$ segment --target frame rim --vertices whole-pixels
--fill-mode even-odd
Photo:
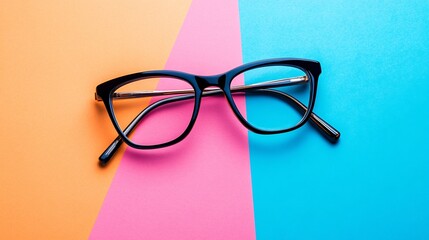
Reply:
[[[267,59],[272,61],[265,61],[265,60],[253,62],[246,64],[227,72],[227,79],[228,88],[225,87],[227,99],[233,111],[236,116],[245,127],[254,132],[260,134],[275,134],[289,132],[294,130],[304,125],[308,120],[313,110],[315,103],[317,88],[318,76],[320,75],[321,71],[320,63],[316,61],[300,59]],[[295,67],[301,70],[309,77],[310,89],[310,94],[309,103],[307,107],[307,110],[303,116],[298,123],[291,127],[279,130],[266,130],[258,128],[254,126],[245,119],[241,113],[236,105],[231,93],[230,89],[230,85],[234,78],[240,74],[246,71],[250,70],[270,66],[286,66]],[[305,65],[308,63],[312,64],[307,68],[301,65]],[[315,77],[312,72],[317,75]],[[320,69],[320,71],[316,70]]]
[[[199,112],[203,90],[209,86],[217,86],[223,91],[231,108],[238,119],[248,130],[260,134],[272,134],[283,133],[295,130],[305,124],[308,120],[314,108],[317,90],[318,78],[321,72],[321,67],[319,62],[313,60],[294,58],[275,58],[251,62],[234,68],[222,74],[217,75],[201,76],[179,71],[169,70],[156,70],[140,72],[126,75],[105,82],[96,86],[96,93],[102,100],[115,129],[123,141],[128,145],[137,149],[154,149],[161,148],[173,145],[183,140],[191,131],[196,121]],[[149,77],[171,77],[183,80],[190,84],[194,90],[194,107],[191,119],[188,126],[182,134],[176,138],[165,143],[153,145],[140,145],[133,142],[126,135],[120,127],[114,114],[111,97],[113,92],[122,86],[132,82],[144,79]],[[307,110],[301,120],[295,126],[285,129],[272,131],[259,129],[253,126],[242,116],[235,103],[232,97],[230,86],[233,79],[242,72],[267,66],[276,66],[281,65],[296,67],[300,69],[306,73],[310,79],[310,98]]]

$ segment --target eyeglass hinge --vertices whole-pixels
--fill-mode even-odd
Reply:
[[[95,91],[95,100],[98,101],[102,101],[102,99]]]

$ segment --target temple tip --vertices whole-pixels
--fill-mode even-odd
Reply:
[[[110,160],[117,151],[118,149],[121,145],[123,141],[122,140],[119,136],[109,145],[109,146],[99,157],[99,162],[100,166],[106,166]]]

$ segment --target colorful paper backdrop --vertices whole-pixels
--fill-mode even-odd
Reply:
[[[268,138],[249,133],[249,137],[256,230],[258,239],[429,239],[429,233],[429,147],[429,87],[427,58],[429,60],[428,33],[429,5],[427,1],[352,1],[255,1],[239,0],[240,10],[243,56],[245,62],[267,57],[296,56],[319,60],[322,65],[322,74],[319,80],[317,101],[314,111],[338,128],[343,133],[338,145],[330,145],[308,126],[293,133]],[[269,145],[262,141],[270,141]]]
[[[191,3],[191,1],[143,1],[116,2],[112,1],[75,1],[71,2],[49,1],[3,1],[0,10],[0,77],[1,81],[0,94],[1,113],[0,118],[1,145],[0,158],[0,239],[83,239],[88,238],[121,158],[121,153],[108,168],[99,168],[97,161],[99,155],[116,135],[103,107],[94,101],[95,86],[103,81],[122,75],[147,69],[163,68]]]
[[[165,1],[101,1],[45,2],[5,1],[0,10],[0,105],[0,130],[2,134],[0,157],[0,239],[250,239],[411,239],[429,239],[429,149],[429,92],[428,41],[429,4],[425,1],[398,2],[386,1],[265,1],[247,0],[243,1],[169,0]],[[233,116],[224,99],[205,99],[196,125],[189,137],[176,146],[158,151],[144,152],[123,147],[106,169],[98,166],[97,157],[116,135],[103,106],[93,100],[95,86],[103,81],[125,74],[151,69],[169,68],[200,74],[215,74],[249,61],[274,57],[299,57],[319,60],[322,66],[315,112],[341,131],[341,141],[335,145],[328,143],[309,125],[291,133],[273,136],[262,136],[246,131]],[[254,112],[250,102],[244,103],[251,117],[264,117]]]

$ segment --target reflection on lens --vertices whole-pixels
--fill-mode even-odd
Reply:
[[[168,77],[160,78],[145,78],[122,86],[113,93],[111,98],[114,115],[120,127],[123,131],[133,119],[138,118],[138,122],[136,126],[127,136],[130,141],[138,145],[147,146],[162,144],[175,140],[186,130],[191,120],[194,108],[194,91],[191,85],[185,81],[180,79]]]
[[[298,100],[306,106],[308,106],[310,99],[310,84],[309,79],[305,72],[298,68],[286,66],[269,66],[253,69],[242,73],[234,78],[231,83],[231,90],[234,101],[238,108],[240,113],[250,125],[261,130],[272,131],[284,130],[296,126],[301,120],[306,113],[299,109],[293,99]],[[244,90],[241,86],[245,85]]]

